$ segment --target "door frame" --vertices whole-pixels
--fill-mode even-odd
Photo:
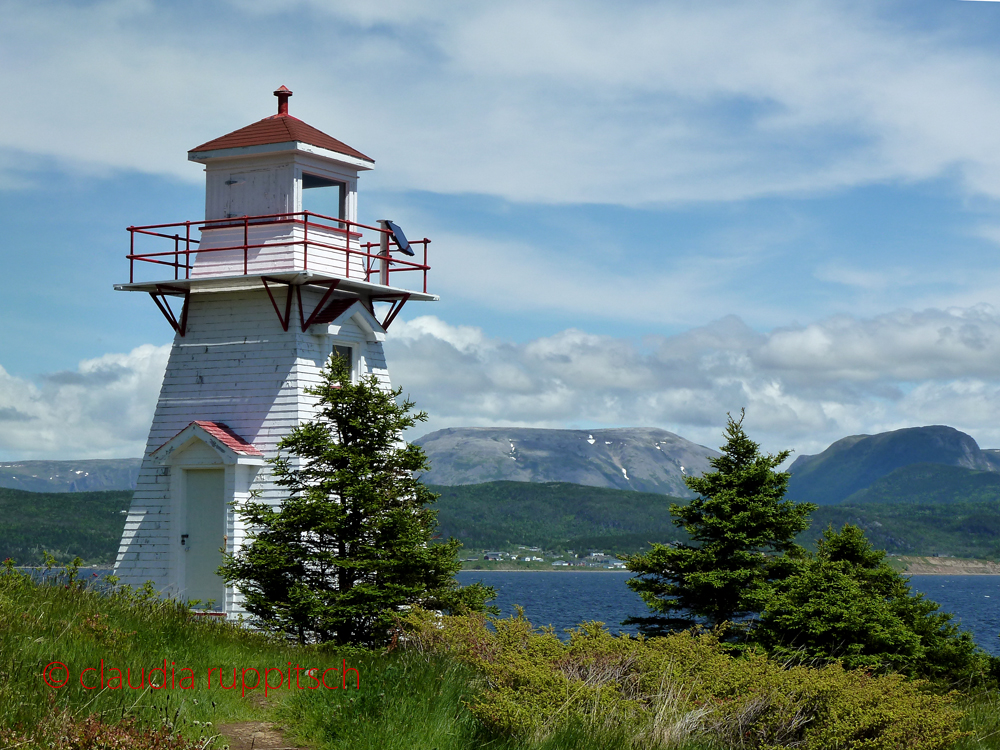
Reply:
[[[181,537],[186,521],[186,471],[202,469],[224,469],[223,504],[225,508],[224,532],[227,538],[226,552],[231,555],[239,549],[246,534],[245,526],[232,508],[233,501],[244,502],[250,497],[251,486],[259,470],[265,463],[263,456],[250,456],[238,453],[206,433],[203,429],[193,423],[157,451],[169,477],[168,553],[168,592],[174,596],[182,597],[186,579],[184,550],[181,544]],[[231,585],[224,588],[224,601],[216,603],[217,608],[228,614],[238,608],[242,598]]]

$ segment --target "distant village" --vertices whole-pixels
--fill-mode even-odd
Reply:
[[[535,563],[531,567],[537,569],[539,564],[551,560],[551,568],[593,568],[613,570],[625,570],[625,564],[612,555],[608,555],[601,551],[593,551],[577,554],[570,550],[563,554],[544,552],[539,548],[519,545],[516,552],[496,551],[483,550],[482,555],[465,558],[466,568],[476,569],[482,567],[479,562],[498,563],[520,563],[519,567],[526,567],[522,564]],[[478,563],[470,566],[469,563]]]

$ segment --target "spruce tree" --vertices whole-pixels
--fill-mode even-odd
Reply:
[[[711,627],[726,622],[739,621],[763,609],[769,597],[771,583],[789,574],[791,560],[804,552],[794,541],[796,535],[807,528],[814,505],[784,500],[789,474],[775,470],[790,455],[787,450],[774,455],[764,454],[743,430],[743,411],[738,421],[729,416],[720,456],[709,460],[713,470],[701,477],[685,477],[685,484],[699,495],[685,505],[671,504],[674,525],[684,528],[692,543],[668,545],[654,543],[648,552],[624,557],[629,570],[639,574],[628,581],[628,586],[639,594],[654,613],[647,617],[630,618],[626,624],[637,624],[647,634],[657,634],[701,624]]]
[[[898,673],[957,684],[980,681],[997,663],[977,648],[970,633],[961,631],[950,614],[940,612],[938,604],[911,590],[907,579],[887,564],[884,551],[875,549],[859,527],[847,523],[838,532],[829,526],[818,543],[818,552],[801,561],[794,574],[777,583],[754,631],[754,640],[784,662],[818,664],[838,660],[847,667]]]
[[[453,611],[484,608],[494,591],[479,584],[460,588],[453,577],[462,564],[456,559],[459,541],[435,542],[436,512],[429,508],[436,498],[413,474],[429,469],[423,449],[402,440],[402,432],[427,418],[409,399],[397,404],[402,389],[385,390],[372,375],[353,384],[345,361],[331,357],[318,386],[305,391],[319,399],[317,418],[296,428],[279,442],[279,457],[270,461],[275,483],[288,493],[277,509],[255,498],[236,510],[251,530],[247,544],[225,560],[219,574],[243,591],[246,608],[258,626],[285,634],[300,643],[333,642],[340,644],[379,645],[387,641],[395,613],[411,605]]]

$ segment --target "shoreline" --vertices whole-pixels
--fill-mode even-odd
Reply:
[[[467,573],[486,573],[493,572],[516,573],[545,573],[549,572],[560,573],[630,573],[631,571],[624,569],[611,570],[607,569],[579,569],[571,570],[555,569],[551,570],[541,569],[492,568],[488,569],[482,568],[478,569],[470,568],[464,568],[458,572]]]
[[[909,576],[936,575],[966,576],[971,575],[1000,575],[1000,563],[989,560],[966,558],[922,556],[894,556],[886,558],[892,567],[901,573]]]
[[[966,558],[922,556],[886,556],[886,562],[898,572],[908,576],[939,576],[943,575],[956,576],[989,575],[1000,576],[1000,562],[989,560]],[[494,572],[513,573],[603,573],[632,573],[626,569],[611,570],[604,568],[566,568],[561,566],[556,568],[498,567],[462,568],[461,573],[490,573]]]

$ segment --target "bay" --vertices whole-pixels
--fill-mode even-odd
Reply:
[[[462,571],[456,576],[463,585],[479,581],[498,590],[496,603],[504,617],[514,615],[516,604],[523,607],[527,618],[536,627],[551,625],[559,635],[584,621],[593,620],[604,622],[611,632],[637,633],[637,628],[619,624],[628,617],[648,615],[648,609],[639,597],[625,585],[632,573],[615,571],[601,572],[566,572]],[[979,646],[989,653],[1000,656],[1000,576],[974,575],[970,576],[913,576],[910,580],[912,590],[940,604],[942,611],[953,613],[963,629],[969,630]]]

